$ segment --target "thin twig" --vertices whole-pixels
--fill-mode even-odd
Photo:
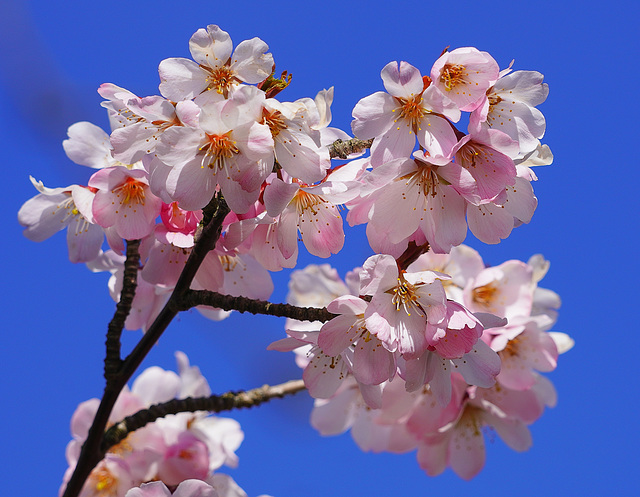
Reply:
[[[123,440],[131,433],[167,415],[188,412],[207,411],[216,413],[229,410],[255,407],[274,398],[281,398],[287,395],[291,395],[305,389],[304,380],[294,380],[272,386],[267,385],[247,391],[230,392],[220,395],[214,395],[207,397],[176,399],[141,410],[117,423],[111,427],[105,432],[101,449],[106,453],[109,449]]]
[[[355,153],[359,153],[371,147],[374,139],[365,140],[361,140],[357,138],[355,138],[345,141],[338,139],[329,146],[330,157],[335,158],[348,159],[348,156]]]
[[[182,298],[179,302],[179,310],[187,310],[199,305],[205,305],[210,307],[219,308],[227,311],[234,310],[242,313],[247,312],[254,314],[262,314],[282,317],[286,317],[302,321],[317,321],[326,322],[336,316],[329,312],[325,308],[299,307],[288,304],[279,304],[266,301],[252,299],[240,296],[236,297],[205,290],[190,290],[185,292]]]

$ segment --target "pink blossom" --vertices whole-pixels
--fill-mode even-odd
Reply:
[[[470,126],[476,129],[495,129],[507,134],[514,140],[518,142],[520,155],[524,155],[535,149],[544,135],[546,125],[544,116],[536,107],[546,100],[548,93],[548,84],[542,83],[543,75],[536,71],[516,71],[499,78],[496,82],[486,93],[486,97],[482,104],[473,111],[470,117]]]
[[[443,319],[446,311],[444,289],[438,275],[430,271],[415,273],[400,272],[393,257],[386,255],[371,256],[364,264],[361,276],[361,292],[372,297],[365,313],[365,321],[367,329],[384,343],[385,348],[391,352],[397,351],[402,354],[419,355],[428,347],[426,334],[427,322],[437,323]]]
[[[148,184],[148,173],[143,170],[131,170],[124,167],[110,167],[98,171],[89,179],[89,186],[97,189],[93,204],[92,212],[97,223],[105,229],[113,226],[119,236],[127,240],[140,239],[151,233],[155,224],[155,219],[160,214],[161,200],[151,193]]]
[[[364,201],[370,203],[369,220],[367,235],[374,250],[380,250],[385,243],[401,243],[406,249],[406,242],[419,229],[435,252],[448,253],[453,246],[459,245],[465,239],[467,228],[465,217],[466,202],[452,186],[453,182],[463,189],[472,184],[472,178],[466,171],[444,157],[432,158],[417,155],[415,159],[400,159],[389,162],[374,169],[366,179],[368,184],[363,189]],[[350,208],[356,203],[352,202]]]
[[[441,114],[455,121],[460,117],[459,111],[420,75],[419,70],[405,62],[391,62],[381,70],[381,76],[388,93],[378,92],[359,101],[353,111],[354,120],[352,126],[354,135],[362,139],[376,138],[371,150],[372,160],[374,167],[394,159],[408,156],[413,151],[416,139],[430,154],[448,156],[457,139],[451,125]]]
[[[472,47],[464,47],[450,51],[446,51],[434,64],[431,70],[431,79],[435,87],[463,111],[472,111],[480,105],[487,90],[497,81],[499,74],[499,67],[495,60],[486,52],[482,52]]]
[[[472,194],[464,190],[457,189],[462,196],[469,202],[476,205],[486,203],[496,199],[500,195],[505,193],[505,188],[514,184],[516,176],[516,169],[513,161],[505,152],[517,153],[517,144],[506,135],[496,130],[486,130],[481,134],[465,135],[454,148],[452,152],[455,156],[456,163],[467,170],[476,182]]]
[[[23,204],[18,213],[18,222],[25,227],[24,235],[32,241],[43,241],[62,229],[67,228],[67,242],[70,261],[75,263],[92,261],[98,256],[104,237],[104,231],[94,220],[91,210],[91,206],[95,193],[93,189],[76,185],[72,185],[65,188],[47,188],[43,184],[30,177],[32,183],[40,193]]]
[[[527,450],[531,445],[531,435],[525,424],[520,420],[508,417],[505,413],[492,404],[486,402],[481,405],[471,402],[464,405],[459,418],[432,435],[426,435],[418,447],[417,459],[420,465],[428,475],[433,476],[440,474],[449,465],[460,478],[468,480],[477,475],[484,465],[486,456],[482,429],[486,426],[492,427],[511,448],[518,451]]]
[[[548,372],[554,370],[557,364],[558,352],[556,345],[552,337],[540,327],[548,320],[544,315],[534,318],[522,316],[510,319],[507,326],[491,330],[492,339],[491,344],[492,349],[498,352],[501,358],[502,368],[497,380],[505,387],[518,390],[524,390],[530,388],[536,381],[535,371]]]
[[[486,268],[473,279],[469,280],[464,291],[464,305],[473,312],[486,312],[509,319],[519,316],[528,316],[531,312],[533,296],[533,291],[535,287],[532,277],[532,269],[526,264],[520,261],[511,260],[497,266]]]
[[[336,356],[347,351],[351,346],[354,350],[351,367],[351,372],[359,383],[368,384],[379,384],[393,378],[396,369],[394,354],[385,349],[380,339],[373,335],[367,330],[364,315],[368,304],[363,300],[349,295],[345,295],[334,300],[326,307],[328,311],[339,315],[323,325],[318,336],[318,344],[324,353],[330,356]]]
[[[181,432],[176,443],[168,447],[164,454],[162,462],[159,463],[158,476],[163,482],[169,485],[176,485],[187,479],[197,479],[202,480],[207,477],[209,470],[209,459],[207,446],[198,438],[188,432]]]
[[[330,165],[329,150],[325,147],[319,147],[312,137],[313,131],[310,127],[308,116],[310,110],[302,101],[281,103],[274,99],[267,99],[264,104],[263,113],[264,123],[268,125],[274,140],[274,148],[277,161],[288,174],[304,183],[310,184],[323,180]]]
[[[272,55],[266,52],[268,48],[267,44],[258,38],[242,41],[232,53],[233,45],[230,36],[216,25],[210,25],[205,29],[199,29],[190,39],[189,48],[194,61],[182,58],[165,59],[160,63],[159,72],[161,80],[160,91],[165,98],[178,102],[178,101],[191,99],[208,90],[213,90],[226,97],[236,89],[241,82],[253,84],[261,82],[268,77],[274,64]]]
[[[307,250],[314,255],[325,258],[340,251],[344,242],[344,235],[342,218],[338,211],[337,204],[350,200],[358,194],[357,185],[353,182],[335,181],[329,176],[328,180],[314,187],[296,182],[287,183],[276,177],[266,187],[264,193],[265,208],[271,217],[276,218],[274,230],[278,247],[284,259],[289,259],[297,254],[298,231]]]
[[[108,100],[102,104],[110,111],[110,116],[119,122],[120,126],[113,130],[110,139],[113,150],[113,157],[124,164],[131,164],[140,160],[146,155],[153,153],[161,133],[173,126],[197,127],[200,108],[192,101],[171,102],[159,96],[152,96],[140,98],[127,91],[110,84],[102,84],[98,92]]]
[[[244,86],[234,93],[232,99],[226,100],[215,93],[208,93],[202,96],[198,102],[202,109],[199,120],[199,128],[173,127],[164,132],[156,149],[158,158],[172,169],[160,173],[166,176],[166,191],[172,199],[179,202],[182,209],[195,210],[202,208],[209,202],[219,185],[231,209],[238,213],[246,213],[258,198],[261,185],[271,170],[273,162],[273,138],[267,125],[258,122],[265,94],[253,87]]]

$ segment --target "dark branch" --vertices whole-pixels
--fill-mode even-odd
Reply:
[[[182,299],[182,294],[188,290],[197,271],[208,252],[213,249],[220,235],[224,219],[230,211],[221,194],[216,194],[208,206],[203,209],[204,216],[202,224],[197,236],[197,240],[171,296],[153,323],[131,353],[122,361],[118,369],[110,373],[101,402],[80,454],[76,467],[69,481],[62,497],[77,497],[91,472],[104,456],[101,446],[107,422],[120,392],[180,309],[176,304]]]
[[[285,383],[273,386],[268,385],[247,391],[233,392],[207,397],[176,399],[149,407],[134,414],[117,423],[105,432],[101,449],[104,454],[112,447],[122,441],[132,432],[139,429],[156,420],[171,414],[177,414],[183,412],[194,412],[198,411],[221,412],[235,409],[255,407],[274,398],[279,398],[299,392],[305,388],[304,382],[300,380],[293,380]]]
[[[109,382],[113,375],[117,375],[119,369],[121,365],[121,335],[124,328],[125,322],[130,312],[137,285],[137,278],[140,261],[140,257],[139,250],[140,240],[127,240],[126,259],[124,265],[123,286],[120,295],[120,300],[116,306],[116,310],[112,319],[108,326],[106,341],[106,352],[104,370],[105,379]]]
[[[245,297],[236,297],[205,290],[188,290],[179,302],[179,310],[187,310],[199,305],[205,305],[210,307],[219,308],[227,311],[234,310],[242,313],[247,312],[254,314],[262,314],[289,318],[304,321],[317,321],[326,322],[336,316],[323,308],[299,307],[288,304],[277,304],[266,301],[252,299]]]

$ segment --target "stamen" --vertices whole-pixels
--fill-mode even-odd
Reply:
[[[101,467],[93,471],[90,478],[95,484],[95,488],[99,496],[105,496],[116,495],[118,480],[106,467]]]
[[[519,355],[519,350],[522,340],[521,336],[517,336],[516,338],[510,339],[504,349],[499,353],[507,355],[511,357]]]
[[[477,303],[486,307],[490,307],[493,302],[497,296],[498,290],[493,282],[486,285],[473,289],[472,293],[472,297],[473,301]]]
[[[301,215],[306,209],[310,209],[314,216],[318,214],[316,206],[322,203],[326,203],[326,201],[320,197],[316,195],[308,193],[303,190],[298,190],[292,201],[295,202],[296,208],[299,215]]]
[[[267,124],[270,130],[273,137],[274,138],[283,130],[287,128],[287,126],[284,121],[284,116],[278,111],[270,112],[263,108],[263,124]]]
[[[419,312],[419,316],[423,317],[425,315],[424,310],[419,302],[416,288],[417,287],[406,281],[402,275],[399,275],[398,280],[398,285],[387,292],[393,293],[392,302],[395,306],[398,312],[402,308],[408,316],[411,316],[411,309],[415,309]]]
[[[216,169],[220,170],[224,169],[225,159],[229,159],[240,152],[236,145],[236,142],[231,139],[231,131],[229,131],[222,135],[207,135],[208,142],[204,145],[200,147],[200,151],[205,151],[201,167],[205,168],[205,165],[211,169]]]
[[[132,203],[140,204],[144,205],[145,201],[145,196],[144,189],[147,185],[129,176],[123,184],[113,189],[112,191],[120,200],[121,205]],[[124,194],[124,198],[120,197]]]
[[[226,255],[222,255],[224,256],[219,256],[220,261],[224,271],[229,272],[233,270],[237,265],[239,260],[237,257],[233,257]]]
[[[446,64],[443,69],[440,78],[444,86],[446,91],[451,91],[457,86],[467,84],[465,77],[469,75],[466,71],[466,67],[462,65],[454,65]]]
[[[237,80],[234,73],[229,66],[224,65],[215,68],[211,68],[206,66],[199,66],[208,72],[207,80],[209,83],[207,89],[210,90],[215,89],[217,93],[222,94],[227,98],[229,89],[232,87]]]
[[[413,96],[411,99],[400,98],[396,98],[401,105],[399,119],[404,119],[408,121],[412,131],[415,133],[419,130],[419,122],[427,112],[422,103],[423,99],[421,94]]]

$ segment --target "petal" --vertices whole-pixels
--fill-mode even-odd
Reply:
[[[197,30],[192,36],[189,42],[189,49],[194,60],[199,64],[207,66],[212,68],[224,65],[231,56],[233,45],[229,34],[221,29],[216,25],[208,25],[206,30],[202,28]]]
[[[158,69],[161,81],[159,86],[160,92],[167,99],[178,102],[184,100],[192,99],[199,95],[207,88],[208,84],[204,71],[194,62],[188,59],[180,58],[169,58],[161,62]]]
[[[381,77],[388,93],[395,97],[411,98],[415,95],[420,95],[424,88],[424,82],[419,70],[410,64],[404,61],[399,63],[394,61],[386,65],[381,72]]]

